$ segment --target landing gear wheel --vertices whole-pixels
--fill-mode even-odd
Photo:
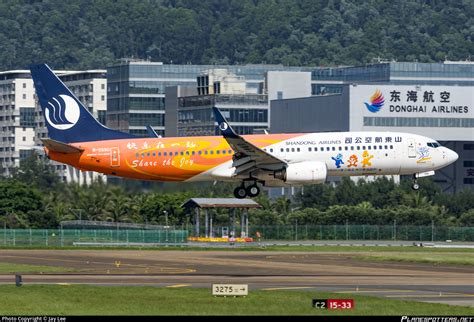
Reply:
[[[416,191],[417,190],[419,190],[420,186],[416,181],[414,183],[413,181],[412,188],[412,189]]]
[[[254,197],[258,196],[260,192],[260,188],[255,184],[251,185],[246,188],[246,192],[249,197]]]
[[[239,199],[243,199],[247,196],[247,192],[244,186],[240,186],[234,189],[234,196]]]

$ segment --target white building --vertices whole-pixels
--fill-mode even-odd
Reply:
[[[0,72],[0,162],[2,166],[0,174],[4,176],[10,175],[13,168],[19,166],[21,159],[27,157],[31,152],[34,146],[35,106],[33,83],[28,71],[22,70],[14,70],[10,71]]]

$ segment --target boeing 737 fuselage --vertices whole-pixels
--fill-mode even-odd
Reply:
[[[296,186],[323,183],[328,176],[407,175],[414,175],[413,189],[418,189],[417,177],[433,175],[434,171],[455,162],[459,155],[432,139],[414,134],[390,132],[343,132],[253,135],[241,136],[236,133],[218,109],[214,107],[215,119],[223,136],[159,138],[152,130],[150,138],[141,138],[109,129],[99,124],[77,99],[46,65],[35,65],[31,69],[38,97],[43,110],[50,138],[44,140],[46,154],[53,160],[71,165],[79,169],[135,179],[167,181],[236,181],[241,183],[233,193],[239,198],[258,196],[260,190],[257,183],[267,186]]]

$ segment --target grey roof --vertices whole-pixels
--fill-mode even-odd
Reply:
[[[183,206],[181,207],[196,208],[194,207],[205,208],[261,208],[261,205],[251,199],[224,198],[191,198],[181,205]]]

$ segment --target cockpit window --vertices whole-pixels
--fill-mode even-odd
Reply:
[[[434,148],[440,147],[441,145],[437,142],[429,142],[428,141],[427,146]]]

